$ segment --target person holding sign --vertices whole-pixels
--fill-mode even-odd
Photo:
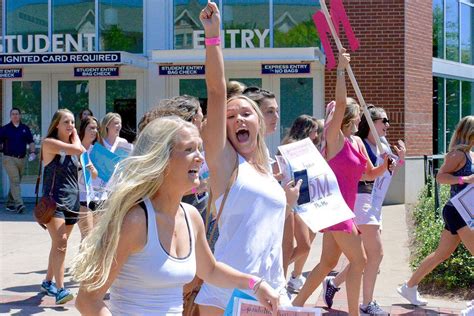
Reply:
[[[285,279],[283,273],[281,249],[286,204],[293,204],[297,199],[300,184],[293,187],[290,183],[287,187],[287,191],[293,193],[292,200],[285,199],[285,192],[273,177],[269,167],[267,148],[264,141],[265,125],[262,113],[255,102],[244,96],[235,96],[226,101],[226,84],[222,51],[220,44],[220,15],[217,5],[213,2],[209,2],[205,9],[201,11],[200,18],[205,30],[206,44],[206,80],[208,95],[207,125],[202,130],[206,152],[206,159],[210,172],[209,182],[216,210],[223,206],[218,215],[219,237],[215,245],[215,256],[217,260],[227,264],[238,270],[264,278],[280,294],[281,304],[290,304],[285,288]],[[205,282],[195,300],[199,307],[200,313],[207,316],[222,315],[232,294],[232,290],[216,287]],[[246,294],[254,295],[251,291]]]
[[[345,49],[341,49],[338,62],[336,89],[336,101],[329,104],[328,114],[326,118],[325,135],[325,146],[323,150],[328,164],[334,172],[342,195],[349,208],[353,211],[357,193],[357,185],[363,174],[368,179],[374,179],[383,174],[388,167],[388,156],[385,157],[384,162],[380,167],[374,167],[370,160],[361,139],[352,135],[357,129],[360,119],[360,106],[352,99],[346,97],[345,68],[349,65],[350,58]],[[362,273],[366,263],[366,259],[357,227],[352,218],[324,230],[323,247],[320,263],[314,268],[308,277],[306,282],[293,302],[294,306],[302,306],[326,276],[336,265],[342,252],[349,259],[350,265],[346,278],[349,315],[359,315],[359,308],[358,303]]]
[[[358,191],[354,209],[355,216],[354,220],[360,230],[364,248],[367,258],[367,263],[364,269],[363,280],[363,304],[360,306],[361,312],[372,315],[381,315],[386,314],[373,299],[373,295],[375,284],[383,254],[381,239],[381,232],[382,220],[381,207],[372,204],[373,199],[373,189],[381,183],[367,180],[366,181],[364,175],[358,185]],[[377,159],[384,154],[379,152],[376,143],[374,135],[370,131],[369,125],[365,116],[363,116],[359,125],[359,129],[356,134],[361,138],[373,165],[378,165]],[[377,132],[377,135],[384,139],[390,126],[388,117],[384,109],[369,104],[368,110]],[[335,277],[327,277],[324,281],[324,290],[323,297],[328,307],[331,308],[334,296],[338,289],[339,285],[345,281],[346,274],[349,267],[347,267]],[[403,165],[406,150],[403,141],[399,140],[398,145],[394,147],[398,157],[398,162],[394,170],[396,170]],[[388,186],[392,176],[388,171],[383,176],[378,178]],[[391,153],[389,145],[382,141],[384,152]],[[382,202],[384,197],[380,197]]]
[[[445,225],[444,229],[441,234],[439,244],[436,250],[425,258],[417,269],[408,280],[402,286],[397,289],[398,293],[414,305],[421,306],[426,305],[427,301],[421,298],[417,288],[422,279],[450,256],[456,249],[461,241],[472,255],[474,255],[474,231],[469,228],[466,223],[449,200],[444,207],[442,212]],[[449,152],[446,154],[444,162],[439,171],[436,177],[438,183],[451,185],[450,196],[454,197],[468,185],[474,183],[474,154],[472,150],[474,146],[474,116],[470,115],[463,118],[458,124],[451,139],[449,146]]]
[[[42,283],[41,288],[50,296],[55,296],[57,304],[63,304],[73,299],[73,294],[65,288],[64,281],[65,258],[68,240],[74,225],[78,220],[79,208],[79,199],[78,176],[79,163],[76,157],[84,152],[74,124],[74,115],[68,109],[61,109],[55,112],[42,145],[42,159],[44,167],[43,176],[43,196],[50,194],[58,206],[52,218],[46,226],[52,240],[46,277]],[[52,282],[54,276],[56,284]]]
[[[91,177],[91,183],[86,183],[86,178],[84,177],[85,171],[83,170],[79,171],[78,178],[80,193],[80,216],[78,224],[81,234],[81,242],[92,229],[94,224],[94,220],[92,215],[92,211],[95,211],[98,200],[95,200],[94,188],[103,189],[99,187],[106,185],[98,176],[98,171],[90,160],[89,155],[95,143],[103,144],[99,131],[99,122],[94,116],[88,116],[81,120],[79,135],[82,145],[86,151],[83,155],[87,155],[87,163],[84,165]]]
[[[119,147],[124,148],[128,148],[131,152],[131,146],[126,139],[119,136],[122,128],[122,120],[120,114],[111,112],[108,112],[104,117],[101,122],[100,130],[104,145],[107,149],[113,153],[115,153]]]
[[[292,262],[296,262],[288,284],[288,288],[295,292],[299,291],[306,279],[302,274],[304,264],[309,254],[311,244],[316,235],[313,233],[298,215],[294,213],[292,209],[288,209],[288,213],[285,221],[285,225],[283,243],[283,262],[285,274],[286,275],[288,267]],[[282,145],[293,143],[309,137],[317,148],[319,126],[318,122],[314,117],[307,115],[301,115],[296,118],[287,134],[282,141]],[[296,240],[296,247],[294,247],[294,240]]]
[[[107,200],[101,207],[99,225],[83,240],[83,246],[74,261],[72,270],[75,280],[82,282],[75,305],[82,314],[93,315],[181,315],[183,311],[183,285],[193,279],[196,274],[205,281],[220,287],[250,289],[263,305],[275,313],[278,306],[278,294],[261,278],[240,272],[214,259],[207,243],[203,222],[197,210],[190,205],[181,202],[183,195],[192,188],[199,185],[199,170],[203,160],[201,153],[202,142],[197,127],[176,117],[167,117],[154,120],[147,125],[140,134],[131,156],[120,162],[110,182],[111,189]],[[109,287],[111,292],[109,310],[103,299]]]

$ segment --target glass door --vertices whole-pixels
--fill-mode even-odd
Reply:
[[[4,104],[6,104],[3,115],[5,124],[9,122],[9,113],[12,107],[18,107],[22,113],[22,122],[28,126],[31,130],[36,147],[37,157],[32,161],[26,161],[21,184],[21,192],[23,197],[34,197],[36,180],[40,165],[40,154],[41,139],[45,136],[51,116],[49,101],[49,79],[48,75],[29,75],[20,80],[7,81],[4,86],[5,88]],[[7,194],[9,186],[8,177],[2,168],[3,184],[3,195]]]

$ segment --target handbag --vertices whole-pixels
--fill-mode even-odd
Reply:
[[[196,275],[192,281],[184,285],[183,290],[183,316],[199,316],[199,310],[197,304],[194,303],[196,297],[204,281]],[[215,223],[210,235],[207,240],[208,244],[211,243],[216,232],[216,229],[226,201],[229,192],[232,185],[236,179],[238,174],[238,157],[237,155],[236,163],[232,174],[227,184],[226,189],[223,196],[222,202],[217,213]],[[208,231],[209,225],[209,216],[211,211],[212,205],[212,192],[210,192],[206,214],[206,232]]]
[[[57,207],[57,204],[53,197],[53,190],[55,182],[56,170],[55,166],[51,188],[49,194],[41,197],[38,202],[39,187],[41,176],[41,171],[42,169],[40,164],[40,166],[36,183],[35,193],[36,195],[36,201],[35,206],[33,212],[35,218],[38,223],[43,229],[47,228],[45,224],[49,223],[53,216]],[[41,155],[40,161],[43,162],[42,150]]]

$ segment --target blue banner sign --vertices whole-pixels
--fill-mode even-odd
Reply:
[[[74,70],[74,76],[77,77],[115,77],[119,76],[119,67],[75,67]]]
[[[96,64],[105,63],[117,63],[121,62],[121,53],[92,53],[56,53],[34,54],[0,54],[0,65],[8,65],[31,64],[60,64],[83,63],[92,63]]]
[[[20,68],[7,68],[1,69],[0,67],[0,79],[23,78],[22,77],[22,69]]]
[[[200,75],[204,75],[205,73],[205,66],[203,65],[159,65],[159,75],[175,75],[179,76]]]
[[[261,73],[264,74],[306,74],[310,73],[310,63],[297,63],[293,64],[262,64],[261,69]]]

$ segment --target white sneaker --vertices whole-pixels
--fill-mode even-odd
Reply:
[[[306,278],[302,275],[301,275],[297,277],[293,277],[293,274],[287,284],[288,288],[289,288],[295,292],[299,292],[299,291],[303,286],[306,280]]]
[[[401,287],[397,288],[397,292],[406,299],[413,305],[418,306],[423,306],[427,305],[427,301],[421,298],[421,297],[417,290],[418,286],[410,287],[408,287],[406,281]]]
[[[467,303],[467,308],[461,311],[461,315],[464,316],[473,316],[474,314],[474,300],[471,301]]]

